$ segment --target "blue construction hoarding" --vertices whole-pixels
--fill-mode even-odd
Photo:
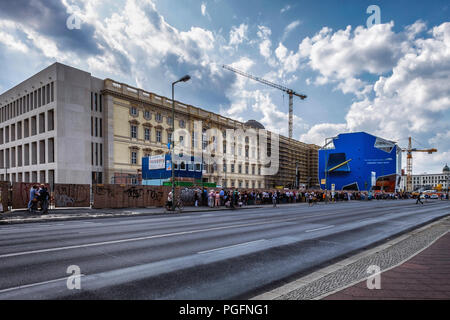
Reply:
[[[319,150],[319,181],[321,188],[330,190],[334,184],[335,190],[381,190],[393,192],[398,189],[401,175],[401,150],[395,142],[383,139],[364,132],[340,134],[333,138],[329,138],[325,146]]]
[[[172,177],[172,163],[170,154],[164,154],[162,155],[158,155],[142,158],[142,174],[143,184],[150,185],[161,185]],[[202,179],[202,160],[192,156],[188,157],[184,156],[181,160],[175,162],[175,177],[188,178],[196,179],[197,180]]]

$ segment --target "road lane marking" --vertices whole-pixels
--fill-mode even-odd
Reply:
[[[312,232],[316,231],[323,230],[327,229],[332,228],[335,226],[333,225],[329,225],[331,226],[327,226],[319,228],[308,230],[304,231],[306,232],[309,233],[307,232]]]
[[[261,239],[259,240],[251,241],[234,245],[227,246],[213,249],[202,251],[198,252],[198,254],[202,254],[211,252],[219,250],[231,248],[239,246],[244,246],[253,243],[262,242],[260,241],[265,241],[265,239]]]
[[[253,223],[233,225],[218,227],[203,229],[187,231],[165,234],[155,235],[143,237],[132,238],[100,242],[77,245],[68,246],[43,249],[28,251],[13,253],[6,254],[0,255],[0,258],[5,258],[25,255],[39,253],[59,251],[72,249],[76,249],[90,247],[112,244],[124,243],[129,242],[145,240],[174,236],[199,233],[218,230],[222,230],[226,229],[260,225],[277,223],[290,221],[297,220],[295,219],[291,218],[287,219],[275,221],[268,221]]]
[[[41,285],[58,282],[61,281],[66,280],[70,278],[70,276],[62,278],[46,281],[30,284],[18,286],[0,290],[0,293],[3,293],[16,290],[32,287],[36,286]],[[81,274],[80,277],[82,276],[86,276],[83,274]]]

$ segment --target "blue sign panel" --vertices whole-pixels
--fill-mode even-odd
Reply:
[[[164,179],[169,179],[172,175],[172,163],[170,154],[165,154],[165,155],[146,157],[142,157],[142,176],[143,180]],[[175,162],[175,177],[182,177],[198,179],[202,179],[202,163],[201,159],[195,158],[191,156]]]

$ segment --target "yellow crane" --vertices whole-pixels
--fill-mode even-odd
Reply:
[[[408,144],[408,148],[404,149],[402,149],[403,152],[407,152],[407,176],[406,191],[408,192],[412,192],[412,161],[413,157],[412,156],[412,152],[428,152],[426,153],[431,154],[438,151],[434,148],[428,149],[422,149],[412,148],[412,137],[407,138],[409,142]]]

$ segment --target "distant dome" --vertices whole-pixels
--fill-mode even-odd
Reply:
[[[450,172],[450,169],[447,164],[446,164],[444,168],[443,169],[443,173],[446,173]]]
[[[258,129],[262,129],[264,130],[265,128],[261,123],[255,120],[249,120],[244,124],[246,125],[253,128]]]

